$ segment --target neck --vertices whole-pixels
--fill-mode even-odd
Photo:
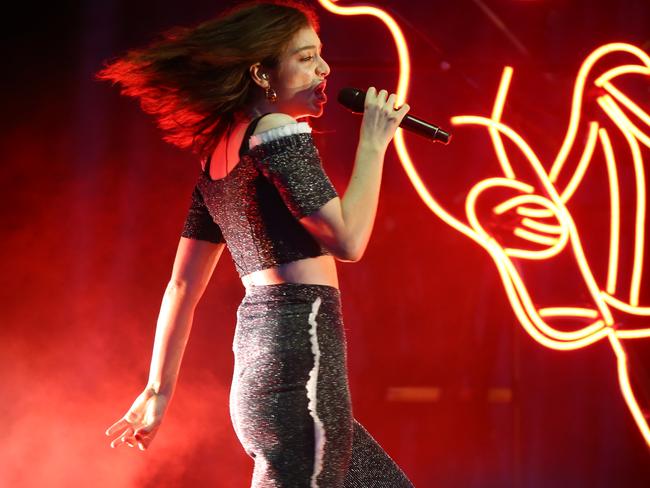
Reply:
[[[246,107],[243,111],[246,117],[252,119],[258,116],[268,113],[285,113],[295,118],[303,117],[305,115],[295,115],[286,110],[281,103],[271,103],[265,98],[260,98]]]
[[[279,111],[275,104],[272,104],[265,99],[261,99],[254,102],[245,107],[242,111],[243,115],[247,118],[252,119],[258,116],[262,115],[266,113],[275,112]]]

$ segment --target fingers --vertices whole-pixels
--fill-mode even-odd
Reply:
[[[370,86],[366,92],[366,94],[364,102],[364,109],[366,109],[366,111],[375,100],[376,98],[376,91],[375,87]]]
[[[393,93],[392,92],[386,101],[386,104],[387,108],[393,109],[395,108],[395,104],[396,94]]]
[[[360,139],[374,146],[384,150],[388,146],[394,135],[402,120],[411,107],[407,104],[403,104],[400,108],[395,107],[398,96],[394,93],[389,93],[385,89],[378,90],[372,86],[367,89],[364,105],[364,116],[362,122],[360,134]]]
[[[372,86],[366,91],[366,95],[364,103],[364,108],[367,109],[374,106],[384,110],[390,113],[394,110],[397,111],[395,104],[397,97],[395,93],[388,94],[387,90],[381,89],[378,93],[375,87]],[[409,111],[407,107],[403,112]],[[404,108],[403,104],[400,108]]]
[[[124,416],[104,431],[106,435],[115,437],[110,444],[112,449],[122,444],[132,447],[137,447],[144,451],[152,441],[160,424],[169,400],[167,395],[159,394],[148,388],[138,396],[129,410]]]
[[[387,91],[384,89],[382,89],[378,92],[377,97],[377,101],[379,106],[382,107],[386,104],[386,100],[388,95]]]
[[[108,428],[105,432],[106,435],[111,435],[116,432],[120,431],[127,427],[130,423],[123,417]]]
[[[117,447],[121,444],[126,444],[133,448],[134,442],[131,438],[134,432],[133,427],[128,427],[124,433],[110,443],[111,448]]]
[[[401,124],[401,122],[406,115],[410,109],[410,104],[409,106],[406,102],[397,110],[395,116],[396,114],[397,121],[398,119]]]
[[[151,426],[136,426],[129,423],[124,418],[114,424],[105,431],[106,436],[118,432],[123,431],[118,437],[112,440],[110,444],[111,448],[116,448],[123,444],[132,447],[137,447],[142,451],[146,450],[152,441],[156,428]]]
[[[152,440],[150,432],[144,429],[139,429],[135,431],[131,426],[124,433],[110,443],[111,448],[115,448],[121,445],[126,445],[130,447],[137,447],[142,451],[147,449]]]
[[[410,109],[410,105],[406,103],[405,103],[396,111],[401,114],[403,113],[405,115]]]
[[[130,447],[135,447],[138,440],[135,436],[136,429],[137,427],[134,422],[128,419],[129,415],[128,414],[116,422],[105,431],[105,435],[109,436],[116,433],[122,432],[118,437],[112,440],[110,444],[111,448],[115,448],[122,444],[126,444]],[[137,432],[142,432],[144,428],[140,428]]]
[[[136,431],[134,437],[137,443],[140,450],[144,451],[148,447],[151,442],[152,438],[150,436],[151,432],[143,428]]]

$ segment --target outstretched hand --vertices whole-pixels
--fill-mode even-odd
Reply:
[[[140,450],[144,451],[151,443],[161,423],[170,400],[168,395],[157,393],[152,388],[147,388],[138,396],[128,411],[123,417],[108,428],[105,433],[108,437],[118,433],[118,437],[113,438],[110,445],[113,448],[123,444],[133,447],[137,444]]]

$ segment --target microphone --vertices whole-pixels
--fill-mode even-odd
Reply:
[[[424,137],[430,140],[448,144],[451,139],[451,135],[447,132],[434,125],[410,115],[406,114],[399,126],[404,129]],[[347,87],[340,90],[338,97],[338,102],[354,113],[360,114],[364,112],[365,91],[355,88]]]

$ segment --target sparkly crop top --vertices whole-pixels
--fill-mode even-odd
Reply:
[[[252,135],[262,115],[252,121],[245,134],[239,153],[240,161],[224,178],[213,180],[209,175],[210,161],[209,156],[192,193],[191,202],[181,236],[216,243],[226,242],[240,277],[256,271],[304,258],[330,254],[300,223],[299,219],[316,211],[338,194],[324,171],[318,151],[313,142],[310,126],[304,122],[289,124]]]

